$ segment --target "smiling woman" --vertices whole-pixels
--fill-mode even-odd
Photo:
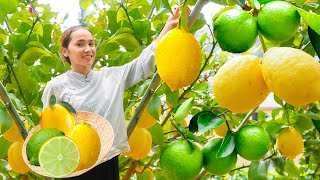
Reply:
[[[96,49],[92,33],[87,29],[80,26],[73,26],[65,31],[62,36],[61,40],[61,44],[62,46],[61,50],[63,57],[71,66],[73,71],[78,72],[86,76],[89,72],[93,63],[96,53]]]

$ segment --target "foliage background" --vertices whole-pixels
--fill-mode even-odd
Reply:
[[[70,66],[62,61],[59,52],[59,39],[61,35],[61,26],[63,22],[56,22],[57,12],[52,12],[48,5],[40,4],[35,0],[31,1],[15,0],[0,0],[0,80],[28,130],[37,125],[42,109],[41,96],[46,83],[52,78],[70,69]],[[120,156],[120,164],[121,176],[126,177],[131,176],[135,179],[148,179],[148,173],[137,174],[133,169],[137,165],[150,168],[154,173],[155,179],[163,179],[158,163],[160,153],[167,143],[182,137],[191,139],[202,146],[208,139],[215,136],[212,129],[228,119],[231,125],[238,125],[247,114],[235,114],[221,108],[212,93],[211,80],[215,72],[230,58],[238,55],[221,51],[214,39],[212,25],[211,24],[220,12],[212,17],[212,22],[207,24],[202,13],[198,17],[189,32],[195,34],[201,46],[203,55],[203,69],[197,80],[189,87],[173,92],[162,82],[153,94],[151,101],[148,107],[149,112],[158,119],[158,123],[149,129],[153,139],[153,149],[149,156],[139,161],[135,161],[125,156]],[[94,68],[98,69],[104,66],[118,66],[129,62],[138,56],[146,46],[150,44],[161,30],[173,5],[183,3],[178,0],[127,0],[123,1],[109,0],[80,0],[81,14],[81,22],[93,32],[98,50]],[[289,123],[303,133],[305,144],[305,152],[303,156],[294,162],[285,159],[273,148],[266,159],[251,164],[251,178],[257,178],[257,174],[263,178],[276,179],[291,178],[314,179],[319,178],[320,156],[318,152],[320,149],[319,126],[316,121],[320,120],[318,103],[313,103],[306,107],[295,108],[275,97],[279,107],[269,112],[259,111],[255,114],[256,120],[249,120],[249,123],[261,124],[268,132],[274,144],[278,131],[285,125]],[[308,25],[313,27],[316,32],[320,33],[320,18],[303,11],[305,17],[295,37],[284,43],[280,44],[265,41],[266,47],[277,46],[288,46],[302,49],[318,59],[315,49],[310,42],[307,30]],[[11,143],[0,135],[0,179],[43,179],[43,177],[31,172],[21,175],[10,170],[7,160],[7,150]],[[146,80],[127,90],[123,99],[128,121],[133,115],[133,111],[138,105],[151,81],[151,77]],[[203,118],[202,129],[193,124],[186,129],[179,127],[179,122],[187,116],[189,120],[198,113],[204,111],[211,111],[209,118]],[[319,0],[294,0],[291,2],[305,10],[320,14]],[[0,116],[1,134],[7,131],[13,121],[6,115],[6,106],[0,103],[1,111]],[[226,177],[248,179],[249,162],[242,167],[242,163]],[[211,0],[210,2],[225,6],[222,12],[233,7],[245,1]],[[264,53],[259,38],[256,45],[246,53],[256,54],[260,56]],[[173,122],[178,128],[181,135],[173,136],[168,122]],[[204,172],[198,178],[208,179],[214,176]],[[187,0],[187,5],[193,8],[197,0]],[[254,171],[255,167],[261,167],[269,171]],[[162,111],[160,118],[156,113],[161,105]],[[251,2],[259,10],[259,3],[252,0]],[[168,104],[174,106],[174,110],[168,109]],[[210,120],[218,117],[219,123]],[[103,9],[97,4],[104,4]],[[89,6],[95,11],[88,11]]]

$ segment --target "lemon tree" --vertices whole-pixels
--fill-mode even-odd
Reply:
[[[79,1],[79,4],[72,4],[70,11],[79,8],[79,24],[84,24],[93,34],[97,51],[95,62],[92,68],[97,71],[104,67],[111,68],[121,66],[135,60],[144,50],[139,62],[143,64],[147,63],[152,67],[155,61],[155,74],[123,92],[123,106],[124,116],[119,117],[130,122],[128,128],[128,138],[131,149],[135,151],[134,155],[119,154],[120,179],[167,179],[163,169],[171,174],[177,165],[160,166],[160,159],[165,153],[164,149],[176,142],[187,141],[199,148],[201,153],[211,139],[222,138],[221,143],[215,146],[216,159],[230,157],[235,151],[239,160],[233,167],[226,166],[229,172],[222,175],[214,175],[205,169],[203,159],[201,167],[199,162],[186,164],[198,165],[193,170],[189,167],[174,170],[196,179],[223,179],[317,179],[319,175],[319,131],[320,117],[318,79],[319,45],[320,28],[319,1],[273,1],[269,0],[243,1],[214,0],[209,3],[205,0],[189,0],[184,2],[171,0],[131,0],[129,1]],[[10,147],[22,142],[30,129],[42,123],[53,126],[68,135],[75,126],[71,113],[60,107],[52,108],[43,107],[41,99],[44,88],[49,80],[69,70],[71,66],[61,60],[59,40],[67,20],[58,17],[68,17],[58,12],[52,12],[50,5],[37,1],[6,0],[0,2],[0,160],[0,179],[30,179],[41,180],[45,178],[29,170],[23,169]],[[252,147],[253,143],[241,144],[236,140],[246,126],[259,126],[270,136],[268,152],[263,156],[252,150],[264,152],[266,148],[264,142]],[[160,41],[153,43],[163,28],[175,5],[180,6],[180,19],[177,28]],[[145,123],[143,133],[136,135],[132,133],[140,117],[131,113],[135,107],[140,110],[137,106],[148,107],[148,111],[158,120]],[[296,137],[297,148],[279,148],[280,144],[285,146],[291,137]],[[242,153],[258,154],[260,160],[243,160]],[[76,102],[80,100],[64,93],[59,99]],[[241,60],[224,74],[223,71],[234,59]],[[290,135],[282,133],[287,127],[294,128]],[[183,157],[171,156],[170,161],[176,162]],[[57,164],[45,164],[47,168],[58,167]],[[64,176],[71,172],[54,171]],[[170,129],[170,123],[176,124],[174,130]],[[242,56],[252,60],[249,64]],[[257,73],[260,65],[262,76]],[[214,86],[218,81],[221,86]],[[21,129],[21,136],[16,129]],[[256,136],[248,135],[245,139]],[[20,166],[15,166],[16,159]],[[221,163],[215,160],[212,164]],[[161,113],[157,113],[161,105]],[[175,135],[172,131],[180,131]]]

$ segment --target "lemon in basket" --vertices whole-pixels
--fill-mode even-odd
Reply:
[[[78,148],[74,141],[72,141],[69,137],[63,136],[57,136],[49,139],[42,145],[40,150],[39,153],[39,162],[42,169],[48,176],[56,178],[60,178],[68,176],[70,174],[75,171],[79,164],[80,160],[80,153]]]
[[[77,169],[78,170],[82,170],[90,167],[95,164],[98,159],[100,153],[101,147],[100,137],[99,136],[95,129],[88,124],[84,123],[83,123],[76,125],[70,137],[77,145],[79,149],[80,153],[80,163]]]
[[[33,134],[28,142],[26,146],[26,151],[28,159],[31,165],[34,165],[39,166],[38,156],[40,149],[44,142],[52,137],[59,136],[63,136],[64,134],[63,132],[57,129],[53,128],[43,128]]]

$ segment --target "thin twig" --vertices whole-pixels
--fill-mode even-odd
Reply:
[[[256,108],[250,111],[241,122],[240,124],[235,131],[236,132],[238,132],[244,125],[253,114],[254,114],[258,107],[256,107]]]
[[[193,179],[196,180],[201,180],[202,178],[207,172],[208,171],[204,170],[195,178]]]
[[[263,37],[260,32],[258,32],[259,38],[263,48],[263,51],[266,52],[267,50],[266,45],[264,41]]]

